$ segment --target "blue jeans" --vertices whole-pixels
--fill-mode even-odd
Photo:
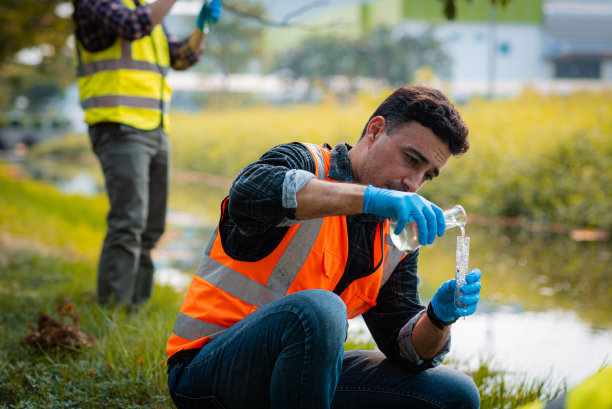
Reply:
[[[170,367],[168,380],[171,397],[178,408],[252,409],[267,408],[277,409],[374,408],[479,408],[479,393],[470,378],[461,372],[442,366],[412,373],[393,363],[378,351],[343,351],[347,330],[346,307],[337,295],[325,290],[306,290],[283,297],[264,306],[235,324],[202,348],[191,361],[175,364]]]

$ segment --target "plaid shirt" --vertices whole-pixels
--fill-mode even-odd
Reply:
[[[284,205],[283,195],[288,193],[283,189],[286,173],[297,168],[315,174],[316,164],[308,149],[300,143],[292,143],[278,146],[268,151],[256,162],[244,168],[237,176],[230,191],[228,209],[220,223],[221,240],[226,253],[234,259],[245,261],[256,261],[270,254],[280,242],[288,229],[285,220],[295,220],[296,208]],[[399,264],[387,282],[381,289],[376,301],[377,305],[365,313],[363,317],[380,350],[390,358],[406,362],[399,356],[398,335],[401,329],[410,321],[416,322],[416,318],[422,314],[424,308],[417,289],[418,283],[417,269],[418,249],[405,257]],[[351,282],[372,273],[375,265],[373,244],[375,235],[381,233],[377,225],[385,219],[369,214],[347,215],[347,226],[349,241],[348,258],[344,273],[334,292],[339,295]],[[328,177],[346,183],[354,183],[348,151],[351,147],[343,142],[331,150],[331,146],[325,145],[331,152],[331,164]],[[447,348],[431,361],[421,361],[419,367],[427,367],[439,364],[448,350]]]
[[[76,36],[86,50],[94,52],[106,49],[119,37],[129,40],[135,40],[150,34],[154,27],[151,21],[152,17],[150,4],[139,5],[139,1],[135,0],[137,7],[133,10],[126,7],[121,0],[76,0],[74,17],[76,28]],[[189,46],[188,39],[180,40],[163,28],[168,39],[171,67],[177,70],[184,70],[192,66],[199,61],[203,53],[203,49],[196,52]]]

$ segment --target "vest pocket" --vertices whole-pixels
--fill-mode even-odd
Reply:
[[[323,256],[323,272],[326,277],[331,278],[335,277],[335,276],[344,272],[344,266],[342,262],[342,258],[339,255],[327,248],[325,248]]]
[[[347,307],[347,314],[349,319],[360,315],[364,313],[374,306],[376,305],[376,301],[369,298],[358,291],[350,298],[350,300],[346,303]]]

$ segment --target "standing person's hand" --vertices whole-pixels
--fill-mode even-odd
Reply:
[[[436,235],[440,237],[444,235],[446,225],[442,210],[431,202],[415,193],[402,192],[394,190],[377,188],[369,185],[365,191],[364,198],[364,213],[369,213],[378,215],[390,219],[398,220],[394,233],[399,235],[409,221],[417,224],[420,245],[432,244],[434,242]]]
[[[204,32],[207,25],[217,23],[222,15],[222,6],[220,0],[205,0],[203,4],[199,14],[196,22],[196,26],[200,31]]]

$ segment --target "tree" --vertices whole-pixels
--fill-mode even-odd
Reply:
[[[0,4],[0,38],[6,39],[0,45],[0,68],[20,50],[45,44],[59,50],[73,30],[70,17],[60,10],[69,10],[70,1],[62,0],[3,0]],[[254,19],[264,25],[291,26],[287,19],[276,21],[270,20],[261,7],[255,7],[247,2],[224,1],[224,6],[231,13],[242,19]],[[456,4],[459,0],[440,0],[443,4],[443,10],[446,17],[452,20],[455,16]],[[511,0],[489,0],[493,4],[506,5]],[[326,3],[313,1],[309,6],[316,7]],[[308,4],[300,9],[308,9]]]
[[[17,95],[26,96],[31,103],[30,108],[36,109],[50,97],[57,94],[74,79],[74,71],[72,65],[72,56],[67,54],[65,48],[66,41],[72,30],[70,15],[71,3],[64,0],[4,0],[0,5],[0,38],[6,39],[0,43],[0,69],[2,73],[0,80],[0,109],[7,107]],[[30,49],[31,54],[38,55],[39,59],[26,64],[20,63],[14,57],[26,49]]]
[[[201,67],[208,72],[218,70],[225,74],[246,72],[250,61],[259,59],[263,52],[263,24],[249,17],[244,17],[230,10],[225,11],[222,19],[211,29],[211,34],[206,41],[206,52],[202,60]],[[251,16],[265,16],[265,11],[260,5],[244,2],[240,6],[241,13]]]
[[[301,44],[279,57],[274,69],[287,72],[294,78],[308,78],[311,84],[319,78],[328,82],[335,76],[343,76],[353,79],[357,77],[368,77],[386,81],[392,87],[404,85],[411,80],[417,70],[424,67],[429,67],[440,77],[448,77],[449,58],[442,50],[441,46],[434,38],[431,30],[418,37],[397,34],[389,27],[378,27],[373,32],[353,40],[331,36],[314,36],[306,38]]]
[[[61,15],[56,12],[61,10],[68,3],[64,0],[3,0],[0,4],[0,38],[4,39],[0,44],[0,67],[22,49],[38,46],[44,44],[57,49],[61,48],[70,34],[72,29],[70,15]]]
[[[0,109],[4,107],[17,95],[24,94],[28,81],[43,82],[46,78],[57,83],[60,91],[69,83],[70,77],[74,75],[73,69],[68,66],[72,57],[64,52],[66,41],[73,31],[71,18],[72,2],[64,0],[1,0],[0,5],[0,38],[5,39],[0,44]],[[217,28],[216,36],[211,36],[207,58],[216,57],[208,63],[224,72],[236,72],[244,70],[245,62],[261,53],[261,32],[265,26],[295,26],[290,19],[309,9],[325,6],[328,2],[312,0],[278,21],[271,20],[266,14],[264,9],[249,2],[234,0],[223,0],[224,7],[229,18],[224,17]],[[20,63],[13,58],[25,49],[40,50],[41,60],[28,66]],[[455,4],[460,0],[441,0],[445,15],[450,19],[455,17]],[[505,5],[511,0],[488,0],[493,4]],[[347,60],[340,60],[337,64],[348,65]],[[317,66],[315,60],[309,66]]]
[[[439,0],[443,2],[443,13],[447,19],[452,20],[456,17],[456,6],[457,0]],[[506,6],[511,0],[489,0],[491,4],[496,5]],[[471,0],[466,0],[469,1]]]

